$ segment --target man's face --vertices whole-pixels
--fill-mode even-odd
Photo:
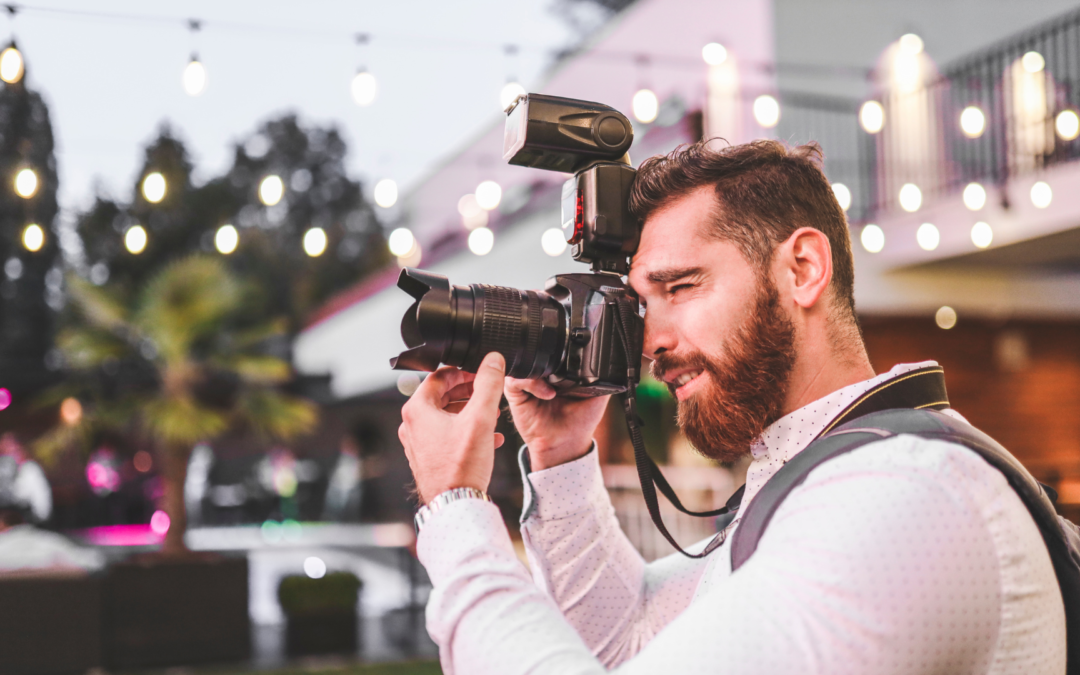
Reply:
[[[678,402],[679,423],[693,446],[706,456],[729,462],[747,453],[750,443],[781,415],[795,356],[793,327],[782,307],[769,270],[759,270],[746,261],[734,243],[707,236],[718,208],[712,187],[697,189],[648,217],[628,280],[646,308],[644,355],[653,360],[652,374],[669,385]]]

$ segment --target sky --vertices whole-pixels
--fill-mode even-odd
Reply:
[[[60,175],[60,203],[68,213],[87,208],[96,193],[120,199],[131,198],[142,161],[142,149],[166,121],[185,143],[195,163],[195,181],[205,180],[229,168],[233,145],[248,138],[261,122],[291,110],[309,124],[336,124],[349,143],[348,169],[371,190],[375,181],[390,176],[405,190],[439,162],[501,116],[497,97],[508,76],[514,75],[527,87],[539,83],[556,50],[574,44],[579,34],[552,10],[555,0],[382,1],[307,0],[302,3],[273,0],[159,0],[151,3],[128,0],[47,0],[26,3],[13,20],[0,18],[0,35],[13,34],[26,60],[28,85],[43,94],[50,110]],[[361,109],[350,97],[350,81],[361,64],[376,76],[379,88],[375,103]],[[201,97],[189,97],[182,88],[181,75],[194,50],[206,67],[209,82]],[[517,57],[507,58],[504,45],[520,45]],[[358,32],[370,35],[366,47],[356,45]],[[187,19],[201,20],[201,29],[193,34]]]

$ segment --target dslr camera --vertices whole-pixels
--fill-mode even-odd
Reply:
[[[487,353],[497,351],[505,357],[508,375],[518,378],[544,378],[562,395],[581,398],[631,391],[637,383],[644,326],[636,299],[628,294],[623,278],[639,242],[640,224],[629,212],[629,194],[635,175],[628,153],[633,140],[633,127],[625,115],[604,104],[539,94],[521,96],[507,111],[503,158],[510,164],[573,174],[562,187],[562,225],[575,260],[590,264],[592,272],[559,274],[547,280],[543,292],[480,284],[453,287],[445,276],[410,268],[402,269],[397,285],[415,299],[402,320],[401,331],[407,349],[389,362],[394,369],[432,371],[444,363],[474,373]]]

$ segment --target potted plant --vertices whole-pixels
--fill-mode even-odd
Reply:
[[[356,575],[349,572],[334,572],[317,579],[295,574],[281,579],[278,590],[278,599],[287,619],[286,634],[286,650],[291,655],[351,652],[356,652],[358,647],[358,600],[362,582]]]

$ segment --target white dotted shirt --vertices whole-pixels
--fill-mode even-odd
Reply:
[[[611,670],[626,675],[666,673],[912,673],[1061,675],[1066,663],[1064,610],[1050,559],[1034,522],[1003,476],[973,452],[954,444],[901,435],[865,446],[817,467],[778,509],[752,557],[733,575],[727,542],[703,560],[692,560],[676,554],[646,565],[621,531],[603,483],[595,453],[551,469],[528,473],[522,531],[534,578],[517,559],[497,507],[477,499],[453,502],[430,518],[419,537],[418,553],[434,584],[426,618],[446,675],[597,674]],[[799,452],[855,398],[879,383],[933,362],[897,366],[891,372],[839,390],[779,420],[753,445],[744,507],[784,462]]]

